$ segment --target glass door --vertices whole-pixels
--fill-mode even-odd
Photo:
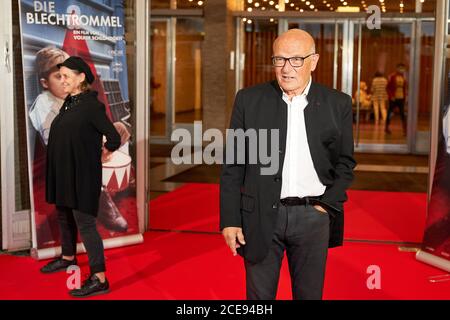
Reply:
[[[203,18],[177,18],[176,23],[175,60],[174,64],[175,82],[174,101],[175,127],[182,126],[192,125],[195,120],[202,120],[202,103],[201,99],[202,83],[202,46],[204,35]]]
[[[355,38],[348,40],[353,42],[354,49],[352,54],[354,66],[352,74],[352,91],[354,119],[354,137],[357,151],[398,152],[408,152],[410,149],[409,145],[412,119],[416,106],[413,96],[414,73],[418,71],[413,68],[414,62],[414,50],[415,46],[414,39],[414,22],[383,21],[381,29],[369,30],[364,21],[352,21],[351,26]]]
[[[180,127],[193,128],[193,122],[202,119],[202,103],[201,99],[202,77],[202,45],[204,34],[203,19],[192,17],[170,17],[166,18],[151,18],[151,77],[150,81],[151,111],[151,141],[156,142],[168,143],[173,129]]]

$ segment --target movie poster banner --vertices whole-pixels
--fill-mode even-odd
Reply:
[[[423,261],[450,272],[450,109],[447,104],[440,111],[439,131],[437,145],[437,154],[435,168],[428,207],[427,220],[421,249],[417,255],[417,259]]]
[[[33,251],[35,256],[40,259],[52,257],[59,254],[59,229],[55,207],[45,202],[46,148],[52,121],[57,116],[65,98],[60,74],[56,65],[70,56],[80,56],[89,64],[96,78],[92,89],[97,91],[99,99],[105,104],[107,114],[121,136],[121,146],[103,166],[102,175],[103,185],[100,198],[98,216],[98,228],[107,248],[142,242],[142,236],[139,232],[136,198],[135,148],[132,119],[133,107],[129,102],[124,19],[124,0],[69,0],[45,1],[19,0],[21,15],[21,27],[25,101],[26,105],[29,167],[32,209],[33,235]]]

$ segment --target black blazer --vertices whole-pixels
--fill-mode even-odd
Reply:
[[[278,152],[279,168],[275,175],[260,175],[260,169],[270,165],[251,164],[247,161],[243,164],[228,164],[224,162],[220,183],[220,228],[231,227],[242,227],[247,244],[238,249],[239,253],[251,262],[257,262],[264,259],[271,243],[276,222],[282,183],[282,173],[286,142],[287,122],[287,106],[282,97],[282,92],[277,82],[273,81],[241,90],[237,93],[231,119],[230,129],[279,129],[279,148]],[[330,236],[329,247],[342,246],[344,221],[343,210],[343,203],[347,200],[346,191],[353,179],[353,170],[356,165],[353,155],[354,148],[352,124],[352,104],[351,97],[343,93],[326,87],[313,82],[307,96],[308,104],[304,111],[307,137],[314,166],[321,182],[327,187],[321,199],[323,205],[330,214]],[[246,142],[245,151],[247,155],[249,146]]]

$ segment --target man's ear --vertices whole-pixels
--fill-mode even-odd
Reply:
[[[315,70],[317,66],[320,56],[319,54],[314,54],[316,55],[312,56],[311,71],[311,72]]]
[[[44,89],[48,89],[48,81],[44,78],[42,78],[38,81],[40,81],[40,83]]]

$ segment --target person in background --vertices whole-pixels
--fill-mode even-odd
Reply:
[[[376,72],[372,81],[371,88],[371,95],[373,104],[375,123],[377,125],[379,124],[380,114],[381,112],[382,121],[384,125],[387,117],[386,102],[388,100],[387,87],[388,82],[381,72]]]
[[[369,121],[370,113],[372,107],[372,103],[371,96],[368,92],[368,87],[365,81],[360,81],[359,95],[360,111],[364,112],[365,114],[365,122]],[[354,102],[356,105],[356,98],[358,94],[359,93],[355,92],[355,98]]]
[[[388,81],[387,89],[389,98],[389,109],[388,109],[386,122],[385,131],[388,134],[392,133],[389,127],[392,114],[394,110],[398,107],[401,118],[402,123],[403,135],[406,135],[406,131],[407,127],[405,113],[404,109],[405,107],[405,102],[407,94],[407,82],[405,76],[406,67],[403,63],[399,63],[396,68],[396,71],[389,76]]]

